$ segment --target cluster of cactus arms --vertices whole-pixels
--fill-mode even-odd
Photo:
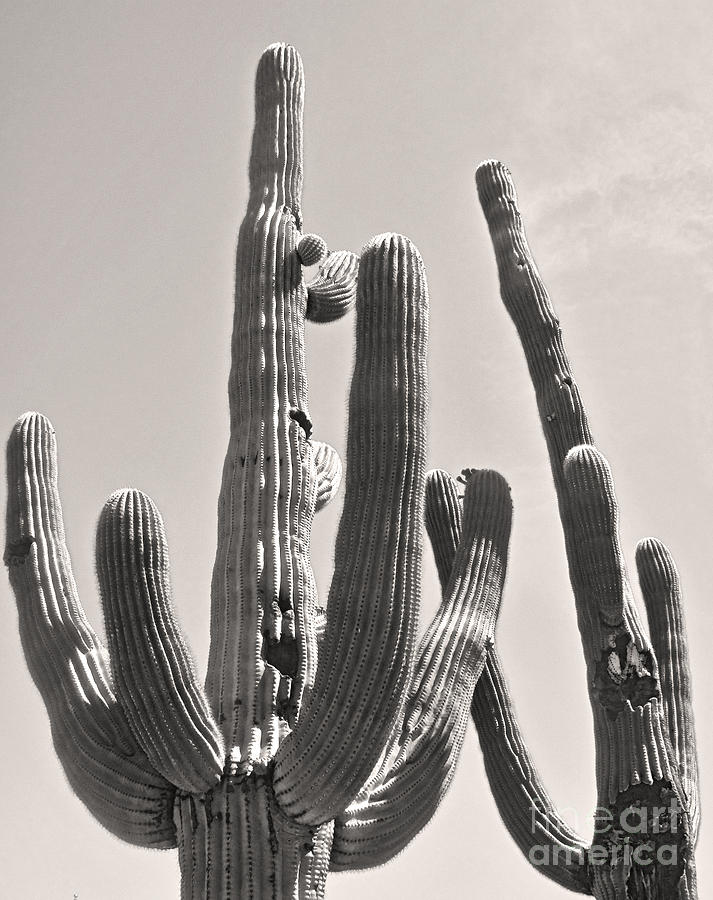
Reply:
[[[53,429],[45,417],[31,412],[18,420],[8,444],[7,562],[18,603],[20,632],[29,667],[48,710],[55,748],[74,792],[109,831],[136,846],[179,849],[182,900],[322,898],[328,871],[366,868],[389,861],[429,821],[450,783],[471,715],[478,733],[490,786],[504,823],[522,852],[546,875],[564,887],[605,900],[696,897],[694,855],[699,815],[690,685],[678,574],[666,548],[656,540],[642,541],[635,555],[651,633],[648,638],[630,592],[617,533],[617,508],[608,463],[595,447],[556,318],[527,246],[510,175],[500,163],[486,161],[476,172],[477,191],[493,238],[504,301],[517,326],[531,372],[552,466],[584,651],[595,732],[599,816],[590,846],[560,818],[535,769],[514,716],[494,638],[505,574],[512,512],[509,485],[493,470],[464,469],[459,483],[443,470],[426,473],[428,293],[422,259],[408,239],[389,233],[372,239],[361,253],[328,252],[323,238],[303,232],[301,201],[303,69],[296,50],[278,43],[266,49],[258,66],[248,208],[239,232],[230,394],[230,435],[219,498],[217,551],[211,589],[210,651],[205,686],[201,685],[173,611],[164,525],[151,499],[135,489],[112,494],[100,515],[95,552],[109,648],[105,649],[80,607],[64,536]],[[309,550],[313,517],[338,491],[342,465],[334,449],[312,438],[304,356],[305,319],[328,323],[356,305],[355,365],[350,394],[344,504],[326,613],[318,606]],[[417,638],[423,522],[435,554],[443,597],[432,624]],[[319,273],[306,285],[302,267],[317,264]]]

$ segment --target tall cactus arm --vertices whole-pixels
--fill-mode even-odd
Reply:
[[[671,554],[661,541],[649,538],[639,542],[636,551],[636,562],[639,580],[646,608],[652,644],[658,661],[661,691],[673,750],[679,765],[682,785],[688,800],[688,808],[691,824],[691,840],[695,847],[700,821],[700,808],[695,729],[691,697],[691,681],[681,587],[679,574]]]
[[[5,559],[18,605],[20,633],[28,666],[47,708],[56,752],[75,793],[102,824],[115,835],[133,844],[165,848],[177,846],[173,817],[174,787],[153,768],[132,735],[123,711],[114,694],[106,651],[90,626],[79,603],[66,543],[57,479],[56,439],[49,420],[33,412],[19,418],[8,442],[8,497]]]
[[[353,306],[356,298],[359,257],[350,251],[335,251],[328,254],[320,266],[317,276],[307,284],[307,298],[306,317],[311,321],[322,323],[333,321],[345,315]]]
[[[295,728],[281,745],[276,758],[274,784],[277,801],[296,819],[312,826],[328,820],[347,808],[372,771],[385,746],[402,705],[402,696],[409,677],[420,588],[421,526],[425,473],[427,380],[426,376],[427,288],[423,263],[414,245],[399,235],[382,235],[369,242],[361,257],[357,313],[355,366],[350,393],[345,502],[337,537],[335,570],[329,594],[327,625],[314,690]]]
[[[394,742],[392,759],[379,783],[367,787],[366,795],[336,820],[331,862],[332,869],[363,868],[382,864],[401,851],[430,820],[451,781],[464,738],[473,688],[482,670],[495,627],[505,573],[511,516],[511,503],[508,485],[498,473],[485,470],[471,472],[466,488],[462,533],[443,603],[421,642],[416,669],[408,694],[402,726]]]
[[[318,441],[313,441],[314,457],[316,472],[316,503],[315,510],[318,511],[328,504],[334,497],[338,491],[342,477],[342,467],[341,460],[336,450],[328,444]]]
[[[483,671],[476,683],[472,699],[471,712],[478,735],[490,788],[504,824],[521,851],[542,872],[562,886],[583,893],[590,893],[586,862],[586,844],[561,817],[542,782],[523,737],[507,687],[497,648],[490,646]],[[445,473],[432,473],[439,478],[430,479],[427,486],[425,523],[433,549],[442,589],[446,590],[455,558],[462,525],[462,512],[456,481]]]
[[[172,607],[168,567],[168,550],[162,519],[151,499],[137,490],[115,492],[106,503],[99,520],[97,536],[97,565],[116,692],[136,738],[155,769],[183,792],[204,793],[217,783],[222,773],[224,758],[222,737],[214,722]]]

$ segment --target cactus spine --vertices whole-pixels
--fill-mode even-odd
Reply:
[[[218,506],[218,543],[211,589],[211,643],[205,688],[200,683],[172,608],[164,525],[153,501],[137,490],[120,490],[106,501],[97,530],[97,566],[108,640],[105,649],[81,611],[67,550],[58,491],[55,433],[47,419],[33,412],[20,418],[8,443],[7,565],[18,602],[20,633],[31,673],[46,704],[57,754],[77,795],[112,834],[140,846],[178,849],[183,900],[323,898],[328,871],[374,866],[393,858],[430,819],[453,776],[470,712],[478,729],[490,784],[504,822],[525,854],[537,844],[556,850],[542,870],[565,887],[601,898],[696,896],[693,856],[698,820],[697,771],[678,574],[667,550],[656,540],[641,542],[636,558],[652,631],[648,642],[627,586],[616,529],[617,510],[608,464],[594,447],[551,306],[529,254],[508,173],[496,162],[480,167],[477,185],[494,240],[505,301],[520,331],[542,414],[562,516],[595,717],[599,802],[615,811],[658,798],[670,832],[676,823],[681,864],[671,868],[594,867],[591,849],[561,821],[532,764],[512,709],[495,644],[495,630],[506,570],[512,506],[505,479],[491,470],[463,470],[464,497],[454,479],[441,470],[426,474],[428,292],[422,258],[407,238],[387,233],[368,241],[360,257],[347,251],[329,252],[322,237],[301,231],[303,65],[294,47],[269,46],[258,65],[248,208],[239,232],[229,397],[231,426]],[[318,607],[310,559],[312,517],[336,494],[343,469],[334,449],[312,437],[304,356],[305,319],[326,323],[343,315],[356,301],[356,356],[349,403],[345,506],[339,527],[327,615]],[[441,607],[420,642],[416,643],[423,519],[434,551],[443,593]],[[301,267],[315,264],[320,273],[306,285]]]

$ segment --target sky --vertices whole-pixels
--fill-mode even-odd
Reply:
[[[512,170],[533,252],[552,297],[598,445],[612,466],[621,510],[622,543],[632,572],[635,542],[648,535],[664,539],[677,560],[686,596],[704,807],[698,854],[701,897],[713,886],[713,841],[705,810],[705,782],[713,752],[713,682],[705,670],[713,629],[709,596],[712,493],[713,184],[712,11],[706,3],[579,2],[293,3],[84,2],[52,3],[3,4],[0,53],[2,83],[3,327],[0,331],[0,426],[8,435],[16,416],[31,408],[47,414],[57,430],[65,524],[82,603],[96,628],[101,628],[93,555],[96,520],[106,498],[120,486],[138,487],[153,496],[167,524],[176,607],[200,671],[207,661],[210,576],[215,552],[216,502],[228,432],[227,383],[235,238],[246,203],[255,64],[265,46],[290,41],[306,67],[304,229],[322,234],[332,249],[359,250],[373,234],[398,230],[416,242],[426,264],[430,294],[430,465],[457,473],[466,466],[498,468],[513,487],[514,523],[498,641],[523,730],[545,782],[567,819],[588,837],[595,803],[593,742],[583,663],[547,457],[522,352],[499,295],[493,254],[472,179],[479,160],[498,157]],[[132,849],[105,832],[72,795],[51,746],[44,709],[21,656],[13,597],[6,582],[0,590],[0,673],[2,684],[0,874],[3,895],[52,900],[178,897],[178,867],[175,853]],[[451,788],[430,824],[394,862],[372,872],[330,876],[328,898],[526,896],[536,900],[566,895],[523,860],[497,817],[471,726]],[[354,325],[352,316],[332,325],[307,327],[310,404],[316,435],[343,451]],[[341,495],[315,521],[313,562],[322,598],[328,592]],[[422,623],[427,623],[440,598],[428,550],[423,575]]]

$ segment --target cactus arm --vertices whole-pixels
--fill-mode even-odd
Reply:
[[[504,824],[518,847],[529,861],[536,859],[530,853],[538,853],[537,868],[560,885],[574,891],[589,893],[585,843],[562,819],[544,786],[525,743],[507,687],[497,649],[491,645],[482,672],[475,685],[471,707],[471,713],[478,735],[492,794]],[[456,481],[446,473],[436,472],[427,484],[425,524],[432,546],[442,588],[445,592],[451,574],[462,527],[462,511]]]
[[[224,759],[222,737],[214,722],[172,607],[168,568],[168,550],[162,519],[151,499],[137,490],[116,492],[106,503],[100,517],[97,534],[97,566],[116,692],[136,738],[154,768],[179,789],[186,792],[203,793],[216,784],[222,772]]]
[[[370,786],[344,816],[337,817],[331,861],[332,869],[363,868],[384,863],[405,847],[429,821],[451,782],[464,737],[473,689],[484,664],[488,643],[492,641],[505,573],[512,507],[507,482],[494,471],[472,471],[466,488],[462,534],[443,602],[421,643],[416,670],[408,694],[402,726],[393,743],[392,758],[378,784]],[[428,480],[440,481],[441,472]]]
[[[336,450],[328,444],[318,441],[312,441],[314,453],[314,459],[316,470],[316,502],[315,511],[321,510],[332,500],[338,491],[342,477],[342,467],[341,460]]]
[[[700,820],[700,806],[695,729],[691,698],[691,680],[684,613],[679,573],[671,554],[662,542],[651,538],[640,541],[635,552],[639,581],[646,608],[652,644],[659,664],[659,678],[670,738],[675,756],[679,763],[682,785],[687,797],[691,828],[691,840],[695,847]]]
[[[306,317],[311,321],[322,323],[333,321],[345,315],[353,307],[357,293],[357,279],[359,264],[359,256],[349,251],[335,251],[329,253],[321,264],[317,275],[307,285],[307,298]]]
[[[657,662],[630,593],[618,536],[618,511],[609,464],[593,446],[574,447],[565,458],[564,475],[569,492],[569,567],[584,651],[594,723],[599,805],[609,809],[617,822],[625,810],[636,805],[648,811],[648,820],[636,840],[648,842],[657,849],[660,843],[671,844],[677,851],[677,865],[632,865],[620,860],[615,866],[593,867],[594,896],[604,896],[617,883],[630,885],[630,896],[674,896],[689,854],[690,828],[686,805],[664,718]],[[611,826],[600,835],[601,844],[615,849],[622,839]],[[661,834],[658,814],[652,816],[652,806],[662,809],[673,824]]]
[[[412,243],[397,235],[381,235],[368,244],[361,258],[357,312],[355,368],[350,392],[345,501],[337,537],[335,570],[329,596],[329,611],[314,691],[292,734],[281,745],[276,758],[274,785],[279,804],[297,820],[314,826],[344,811],[368,778],[382,752],[401,708],[403,691],[408,681],[419,595],[421,544],[420,532],[425,474],[427,288],[422,260]]]
[[[503,823],[525,858],[547,877],[569,890],[586,894],[592,894],[587,867],[587,848],[585,842],[560,816],[537,771],[517,720],[497,650],[492,648],[475,688],[471,709],[478,736],[491,791]]]
[[[46,418],[33,412],[19,418],[8,441],[8,489],[6,562],[17,600],[21,640],[30,672],[47,708],[55,749],[73,790],[100,822],[115,835],[133,844],[165,848],[176,846],[173,806],[174,787],[155,771],[134,740],[123,711],[114,695],[106,651],[90,626],[79,603],[66,543],[57,480],[57,462],[54,430]]]
[[[469,474],[464,497],[461,535],[442,604],[423,638],[406,704],[395,768],[412,763],[417,745],[433,743],[427,736],[431,723],[436,730],[448,731],[444,723],[459,723],[460,739],[452,738],[456,757],[462,742],[472,692],[483,666],[488,645],[493,641],[505,576],[512,511],[509,486],[499,473],[488,470],[471,470]]]

